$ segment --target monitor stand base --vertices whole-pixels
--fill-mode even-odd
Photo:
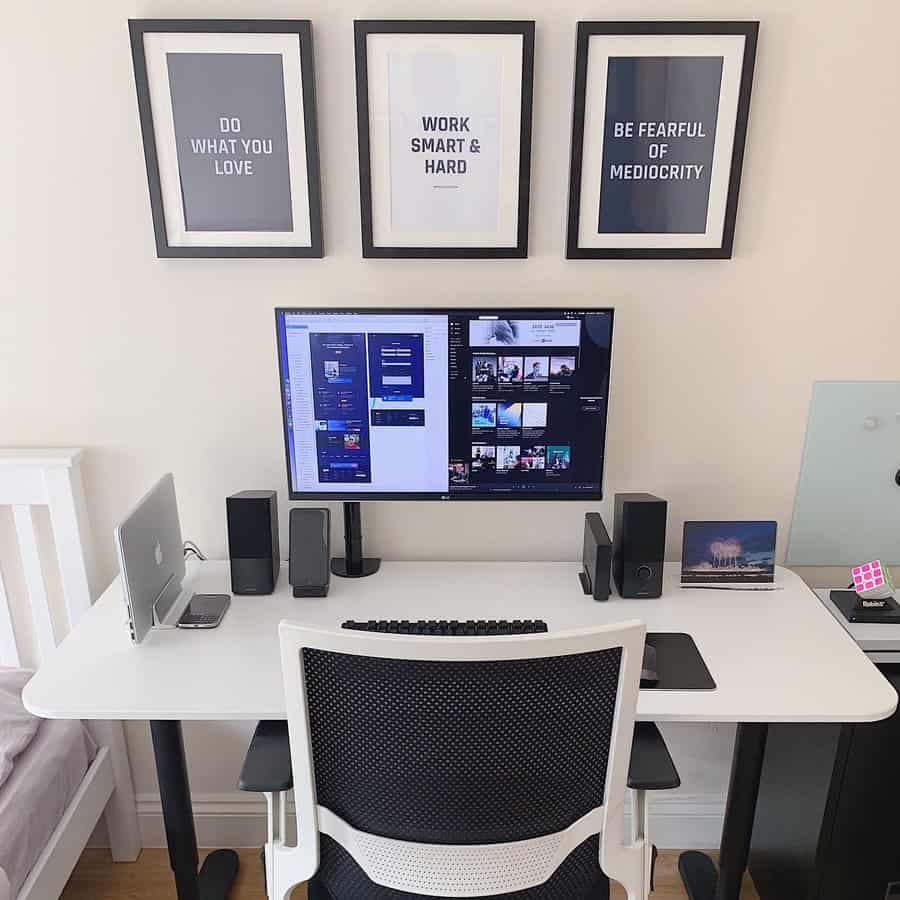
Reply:
[[[378,571],[381,562],[381,558],[363,558],[360,562],[362,565],[352,571],[349,569],[346,558],[341,557],[331,559],[331,572],[336,576],[348,578],[356,578],[365,577],[373,574]]]
[[[344,518],[344,532],[345,554],[343,558],[332,558],[331,563],[331,572],[336,576],[348,578],[358,578],[370,576],[378,571],[381,562],[380,558],[367,558],[363,556],[362,543],[361,511],[359,502],[344,502],[343,506]]]

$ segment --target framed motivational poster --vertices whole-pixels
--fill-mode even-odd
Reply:
[[[464,258],[468,257],[505,258],[527,256],[534,33],[534,22],[360,21],[355,22],[359,153],[363,256],[372,257]]]
[[[567,258],[731,258],[758,29],[758,22],[582,22],[578,24],[569,199]]]
[[[159,257],[322,257],[323,246],[311,27],[309,21],[215,20],[130,20],[129,26],[157,252]]]

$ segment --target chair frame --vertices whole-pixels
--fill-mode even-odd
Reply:
[[[467,886],[432,891],[441,896],[481,896],[532,887],[546,880],[572,849],[592,834],[600,834],[599,865],[607,875],[624,885],[629,900],[643,900],[646,890],[647,849],[643,837],[625,840],[624,807],[645,634],[645,624],[635,620],[609,626],[544,634],[496,637],[427,637],[313,629],[288,621],[281,622],[279,631],[297,820],[297,844],[286,846],[284,794],[268,794],[270,832],[266,850],[266,875],[269,897],[286,900],[294,886],[313,877],[319,866],[319,832],[329,834],[353,855],[355,837],[402,845],[427,867],[439,857],[445,866],[455,847],[375,838],[355,830],[317,802],[302,650],[307,648],[346,654],[393,659],[461,662],[522,660],[587,653],[622,647],[622,656],[603,803],[555,836],[562,840],[549,870],[533,883],[486,890],[475,875]],[[471,851],[484,850],[487,857],[492,850],[527,850],[528,840],[501,844],[466,846],[471,870]],[[354,857],[374,882],[395,888],[377,875],[362,854]]]

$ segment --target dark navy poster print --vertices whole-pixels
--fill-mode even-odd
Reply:
[[[599,233],[703,234],[706,230],[712,165],[723,64],[723,57],[609,57],[603,145],[603,161],[598,228]]]

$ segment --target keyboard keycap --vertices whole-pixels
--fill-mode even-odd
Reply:
[[[543,620],[468,620],[464,622],[457,620],[373,620],[366,621],[346,620],[341,624],[344,629],[378,633],[405,634],[416,636],[499,636],[548,633],[547,623]],[[197,616],[194,620],[201,624],[212,624],[216,618],[212,616]]]

